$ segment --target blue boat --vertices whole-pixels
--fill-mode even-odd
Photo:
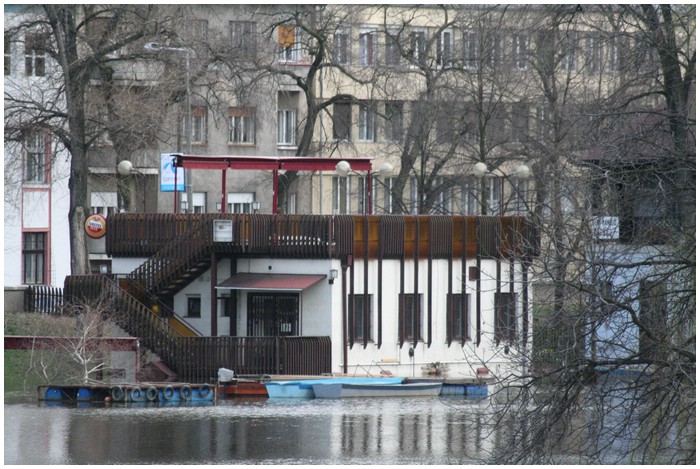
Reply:
[[[269,398],[314,398],[315,396],[313,389],[313,385],[318,384],[344,383],[371,384],[401,384],[404,378],[392,378],[388,377],[372,378],[339,377],[337,378],[327,378],[303,380],[291,381],[272,381],[265,384]]]

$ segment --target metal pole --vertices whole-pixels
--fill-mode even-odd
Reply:
[[[191,102],[190,79],[190,54],[189,49],[185,49],[186,55],[186,127],[187,149],[188,154],[192,155],[192,117]],[[191,170],[186,168],[185,181],[187,208],[187,212],[193,211],[192,200],[192,189]]]

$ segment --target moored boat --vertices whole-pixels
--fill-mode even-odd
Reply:
[[[269,398],[304,398],[309,399],[315,397],[313,389],[313,385],[318,384],[343,383],[368,384],[376,383],[379,384],[399,384],[403,382],[403,378],[391,378],[387,377],[373,378],[364,378],[342,377],[333,378],[329,378],[289,381],[272,381],[265,384]]]
[[[442,384],[433,382],[434,383],[417,383],[395,384],[369,383],[319,383],[313,385],[313,391],[316,398],[339,398],[362,397],[434,397],[439,396],[441,390]]]

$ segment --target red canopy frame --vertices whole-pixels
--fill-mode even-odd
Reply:
[[[279,170],[308,171],[335,171],[337,164],[341,161],[348,161],[351,171],[367,171],[367,189],[368,211],[370,215],[372,209],[371,192],[371,176],[372,164],[370,158],[352,158],[346,159],[338,158],[280,156],[237,156],[227,155],[223,156],[189,155],[172,153],[174,167],[189,169],[222,170],[222,188],[221,213],[225,213],[226,208],[226,173],[227,169],[244,170],[269,170],[273,172],[273,195],[272,210],[273,214],[277,214],[279,175]],[[174,210],[177,214],[177,191],[174,191]],[[175,171],[175,187],[177,187],[177,171]]]

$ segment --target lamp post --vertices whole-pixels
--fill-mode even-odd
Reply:
[[[472,174],[480,180],[479,201],[481,215],[486,215],[488,204],[487,200],[486,187],[483,182],[483,178],[488,175],[493,175],[493,172],[489,172],[488,167],[484,162],[477,162],[472,169]],[[526,181],[530,176],[530,169],[527,165],[523,164],[516,168],[514,174],[517,179],[521,181]],[[501,172],[502,176],[507,177],[505,173]],[[501,208],[501,216],[503,211]],[[503,191],[501,187],[501,194]]]
[[[372,173],[368,170],[367,175],[366,193],[364,210],[365,214],[372,214],[372,184],[371,186]],[[336,164],[336,173],[342,177],[348,177],[353,171],[349,162],[344,160],[342,160]],[[379,174],[385,178],[390,176],[393,172],[393,168],[391,164],[385,161],[379,168]]]
[[[185,129],[187,150],[187,154],[192,155],[192,122],[190,80],[190,49],[182,47],[173,47],[167,46],[154,42],[149,42],[144,45],[144,49],[148,51],[157,52],[163,51],[172,52],[184,53],[186,60],[185,73],[186,95],[185,99],[186,113]],[[187,168],[185,171],[186,206],[187,212],[193,209],[191,171]]]
[[[123,160],[117,164],[117,170],[119,174],[126,177],[130,176],[134,174],[140,174],[143,178],[143,212],[146,213],[147,197],[147,187],[145,178],[145,174],[133,168],[133,164],[128,160]]]

